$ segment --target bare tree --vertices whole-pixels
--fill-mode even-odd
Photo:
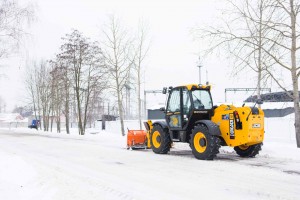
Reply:
[[[300,2],[293,0],[271,0],[265,1],[259,0],[259,12],[255,12],[250,5],[249,1],[241,2],[246,4],[247,12],[244,12],[237,4],[230,1],[235,8],[241,13],[245,14],[241,16],[250,21],[256,28],[258,34],[238,35],[231,31],[231,27],[232,23],[227,23],[227,29],[226,31],[213,28],[206,30],[206,36],[215,38],[219,41],[214,47],[226,44],[234,46],[237,40],[239,46],[242,44],[242,48],[237,48],[246,51],[253,48],[253,52],[258,52],[257,63],[259,63],[258,73],[262,68],[266,73],[266,75],[270,77],[293,99],[295,112],[295,126],[297,145],[298,149],[300,146],[300,120],[299,97],[299,82],[300,71],[299,62],[297,59],[297,53],[300,48],[298,42],[300,35],[298,30],[299,26],[297,21],[297,17],[300,11]],[[282,80],[282,78],[275,73],[280,70],[286,70],[291,74],[291,79],[287,80]],[[292,83],[293,92],[289,92],[286,86],[290,80]],[[250,62],[244,59],[240,59],[245,63],[250,66]],[[241,56],[243,52],[239,51],[234,55]],[[249,23],[247,23],[246,30],[254,30],[249,27]],[[252,17],[258,14],[259,17]],[[267,66],[268,67],[260,68],[263,66]],[[274,66],[271,68],[268,66]]]
[[[17,0],[1,0],[0,5],[0,59],[16,51],[18,48],[23,38],[26,34],[25,28],[27,23],[28,24],[33,21],[34,11],[33,6],[29,4],[24,6],[20,5]]]
[[[65,117],[66,129],[67,134],[71,133],[70,132],[70,90],[72,89],[71,86],[72,84],[70,76],[70,68],[68,62],[68,60],[66,60],[62,57],[63,56],[59,54],[56,56],[56,60],[54,62],[58,71],[60,82],[61,82],[62,90],[61,89],[62,94],[61,98],[63,98],[62,103],[63,101],[64,107],[63,105],[64,109],[62,111]]]
[[[61,64],[61,63],[58,57],[56,61],[51,60],[49,62],[52,66],[50,74],[51,76],[51,109],[52,107],[51,113],[52,111],[51,118],[51,132],[52,130],[52,125],[55,119],[57,131],[59,134],[61,130],[61,116],[63,113],[63,108],[65,104],[65,96],[66,86],[65,82],[67,82],[64,72],[65,70]],[[67,123],[66,124],[66,131],[69,135],[69,131]],[[66,122],[67,122],[69,123],[68,120],[68,116],[66,116]]]
[[[296,135],[297,147],[300,148],[300,119],[299,96],[299,78],[300,74],[299,59],[296,57],[299,53],[300,45],[298,44],[300,39],[299,22],[297,21],[300,11],[300,2],[297,0],[276,0],[269,6],[276,9],[276,15],[272,19],[272,21],[268,23],[263,22],[271,31],[272,29],[272,34],[276,35],[278,39],[274,41],[271,37],[266,37],[266,39],[272,42],[276,48],[276,50],[270,51],[264,50],[273,60],[277,64],[276,68],[286,70],[290,75],[290,79],[286,80],[282,80],[281,77],[276,76],[275,71],[268,70],[269,74],[276,83],[293,99],[295,112],[295,129]],[[291,81],[292,87],[292,91],[290,93],[285,85],[289,83],[286,81]]]
[[[136,49],[134,64],[134,69],[136,73],[137,96],[138,112],[138,116],[140,129],[142,129],[142,117],[141,115],[142,111],[141,107],[142,103],[141,96],[142,74],[144,68],[143,65],[144,60],[148,53],[150,45],[148,41],[147,43],[147,27],[141,21],[140,24],[138,28],[138,33],[135,46],[135,51]]]
[[[44,131],[49,131],[50,115],[52,109],[51,98],[52,98],[51,93],[51,82],[50,69],[49,67],[45,61],[41,61],[37,70],[37,85],[40,101],[39,99],[40,104]]]
[[[62,39],[66,42],[61,47],[62,52],[61,54],[63,59],[67,60],[68,64],[70,64],[70,67],[74,85],[75,96],[77,105],[79,135],[84,135],[84,129],[82,121],[82,106],[81,108],[82,100],[82,95],[81,95],[83,88],[81,88],[82,76],[82,69],[83,65],[84,55],[83,55],[87,49],[88,44],[86,42],[86,38],[84,38],[80,32],[76,30],[74,30],[71,34],[67,34],[65,38]]]
[[[84,136],[87,122],[88,118],[87,118],[90,107],[91,98],[93,93],[100,88],[105,88],[103,82],[103,71],[104,61],[103,57],[102,52],[97,43],[91,43],[88,38],[84,37],[83,34],[76,30],[74,30],[71,34],[67,34],[64,39],[65,43],[61,47],[61,52],[60,57],[70,66],[69,68],[72,79],[72,82],[74,86],[77,110],[76,110],[78,121],[79,134]]]
[[[104,82],[105,72],[106,72],[104,68],[104,57],[100,48],[97,42],[95,42],[90,44],[89,49],[88,56],[86,60],[87,69],[86,70],[85,88],[86,92],[85,91],[84,110],[84,128],[86,128],[87,122],[91,120],[92,118],[93,108],[94,104],[99,97],[106,86],[106,82]]]
[[[49,129],[49,125],[51,106],[51,82],[49,74],[50,71],[45,61],[41,61],[41,62],[37,64],[36,62],[32,64],[33,65],[28,67],[28,73],[25,82],[29,96],[30,103],[33,107],[35,118],[36,119],[43,120],[43,127],[44,131],[48,131]]]
[[[41,115],[40,110],[41,112],[40,105],[40,96],[38,82],[38,67],[37,63],[32,63],[31,65],[27,66],[28,70],[27,71],[25,82],[26,87],[29,98],[29,104],[33,109],[34,114],[35,118],[40,120]]]
[[[218,27],[210,26],[203,28],[196,28],[196,34],[202,39],[208,39],[211,45],[206,51],[209,53],[213,52],[217,49],[225,49],[230,59],[234,61],[234,74],[237,75],[245,70],[250,69],[257,74],[257,95],[260,99],[261,89],[263,87],[263,83],[266,83],[269,77],[267,70],[271,68],[274,64],[267,53],[262,48],[270,50],[274,47],[273,43],[265,39],[266,35],[270,34],[270,30],[266,24],[270,21],[274,13],[274,9],[269,7],[270,0],[258,0],[254,1],[250,0],[241,1],[233,0],[226,0],[229,6],[228,10],[223,10],[224,16],[223,24]]]
[[[128,38],[127,32],[121,25],[120,21],[116,18],[117,17],[113,15],[109,17],[109,21],[105,28],[103,32],[104,32],[105,38],[103,42],[104,46],[104,50],[105,62],[108,72],[110,78],[111,78],[112,82],[110,83],[110,87],[113,91],[117,98],[118,105],[118,109],[121,125],[121,132],[122,136],[125,136],[124,122],[123,93],[125,86],[129,76],[130,68],[134,62],[130,59],[131,47],[132,44]]]
[[[29,98],[29,104],[33,109],[34,115],[36,120],[37,118],[37,111],[36,106],[37,108],[36,101],[37,101],[36,98],[37,98],[36,95],[35,86],[35,82],[33,78],[34,76],[31,69],[28,69],[27,72],[25,80],[25,84]]]

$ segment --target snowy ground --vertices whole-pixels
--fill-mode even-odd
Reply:
[[[126,137],[121,137],[114,124],[108,124],[109,131],[102,131],[95,129],[89,130],[90,134],[84,136],[50,133],[22,128],[16,129],[0,129],[0,200],[19,200],[102,199],[167,199],[254,199],[300,199],[300,149],[296,148],[292,117],[272,118],[266,119],[266,131],[263,149],[256,158],[244,159],[237,156],[231,148],[221,148],[221,152],[214,161],[201,161],[194,158],[188,145],[177,143],[168,155],[157,155],[150,150],[126,151]],[[127,124],[127,128],[136,129],[132,122]]]

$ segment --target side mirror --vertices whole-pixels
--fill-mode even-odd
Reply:
[[[165,111],[165,107],[161,107],[159,110],[164,112]]]
[[[263,104],[263,100],[261,99],[257,99],[256,103],[259,105]]]

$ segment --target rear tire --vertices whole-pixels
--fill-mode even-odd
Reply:
[[[171,139],[167,129],[163,129],[160,125],[154,125],[152,131],[150,135],[150,140],[152,151],[158,154],[166,154],[170,151],[171,145]]]
[[[219,137],[210,134],[206,126],[202,125],[196,125],[192,131],[192,133],[190,143],[193,155],[198,159],[203,160],[213,160],[219,152],[220,145],[220,141]]]
[[[250,145],[252,146],[243,145],[235,147],[234,148],[234,149],[239,156],[244,157],[254,157],[258,154],[261,149],[262,143],[258,143],[260,144]]]

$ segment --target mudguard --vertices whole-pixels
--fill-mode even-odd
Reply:
[[[209,120],[199,120],[194,123],[196,124],[203,124],[207,127],[210,134],[213,135],[217,136],[221,136],[221,132],[218,125],[213,122]]]
[[[164,129],[164,128],[168,128],[167,123],[164,121],[155,121],[154,120],[153,125],[158,124]]]

